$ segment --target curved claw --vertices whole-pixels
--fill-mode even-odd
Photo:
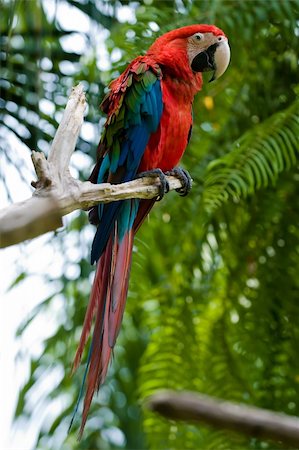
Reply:
[[[137,178],[149,177],[156,178],[158,177],[160,181],[159,192],[157,199],[157,201],[161,201],[165,194],[169,192],[169,184],[164,173],[163,174],[162,170],[157,168],[158,169],[155,169],[139,173],[136,177]]]
[[[176,189],[176,192],[178,192],[180,196],[186,196],[190,191],[192,187],[192,179],[189,173],[184,169],[180,167],[177,167],[172,170],[165,173],[167,175],[173,176],[177,178],[181,181],[182,185],[182,187],[178,189]]]

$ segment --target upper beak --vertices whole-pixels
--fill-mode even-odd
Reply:
[[[210,82],[219,78],[226,70],[229,64],[230,60],[230,48],[227,40],[226,39],[222,41],[221,41],[217,47],[214,54],[214,63],[215,69],[212,77],[210,81]]]

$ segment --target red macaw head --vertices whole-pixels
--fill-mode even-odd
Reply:
[[[190,73],[196,74],[208,71],[212,71],[213,75],[210,81],[217,79],[224,73],[228,66],[230,59],[230,49],[227,38],[222,30],[212,25],[201,24],[188,26],[173,30],[159,37],[148,50],[148,54],[153,54],[159,63],[174,72],[179,76],[183,74]]]

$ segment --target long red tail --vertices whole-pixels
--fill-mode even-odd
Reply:
[[[95,392],[105,380],[112,350],[119,332],[126,301],[131,261],[133,242],[133,230],[130,230],[123,238],[120,243],[118,242],[116,225],[114,235],[110,237],[106,247],[97,265],[95,277],[88,307],[86,314],[80,341],[76,354],[73,367],[74,372],[80,363],[85,345],[89,336],[94,316],[95,322],[91,346],[87,363],[87,384],[81,425],[79,435],[81,438],[83,432],[92,399]]]
[[[105,380],[112,351],[119,333],[126,301],[131,263],[134,236],[155,202],[154,198],[153,200],[140,201],[138,212],[133,226],[124,236],[120,242],[118,238],[117,222],[115,222],[114,229],[107,243],[106,247],[97,264],[96,272],[79,344],[73,366],[74,372],[80,364],[84,348],[89,337],[93,321],[95,321],[91,345],[89,351],[83,385],[86,377],[86,390],[82,418],[79,434],[81,438],[85,426],[90,405],[94,394]],[[80,391],[79,400],[81,396]]]

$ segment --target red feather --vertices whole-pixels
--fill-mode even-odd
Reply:
[[[87,385],[84,403],[82,421],[79,434],[80,438],[83,432],[91,402],[93,396],[105,379],[108,368],[112,350],[119,332],[125,306],[127,294],[133,243],[133,230],[131,230],[125,235],[120,243],[118,243],[117,232],[117,226],[115,226],[114,235],[110,237],[107,246],[98,263],[92,290],[79,345],[75,358],[73,371],[75,370],[81,361],[82,353],[90,332],[93,318],[95,315],[95,322],[92,340],[92,349],[90,357],[87,379]]]

